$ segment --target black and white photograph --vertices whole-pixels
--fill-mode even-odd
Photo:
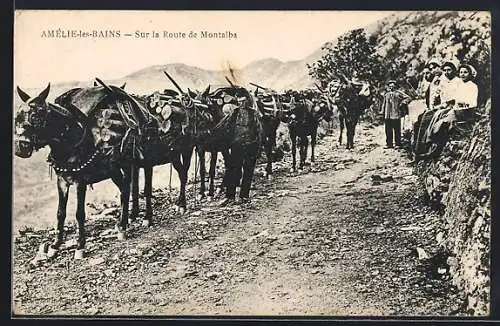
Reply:
[[[17,9],[14,13],[14,63],[12,141],[11,318],[106,317],[260,316],[401,318],[406,317],[491,317],[491,172],[492,20],[490,11],[266,10],[49,10]]]

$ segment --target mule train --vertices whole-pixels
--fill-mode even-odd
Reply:
[[[299,170],[305,166],[309,135],[311,139],[311,162],[315,160],[314,150],[318,125],[321,119],[329,121],[337,109],[344,118],[348,129],[348,148],[352,148],[354,127],[360,112],[346,95],[360,96],[361,92],[293,91],[279,93],[256,84],[254,93],[229,81],[230,85],[217,87],[212,92],[210,85],[202,92],[184,91],[166,71],[165,73],[176,88],[141,96],[130,94],[123,88],[107,84],[97,78],[93,86],[71,89],[58,96],[53,103],[46,101],[50,91],[50,83],[39,95],[32,97],[17,86],[17,91],[22,103],[15,117],[15,155],[28,159],[34,151],[46,146],[50,148],[48,160],[57,176],[58,201],[56,237],[49,246],[42,246],[49,258],[55,255],[64,241],[64,226],[70,185],[75,185],[77,192],[77,211],[78,235],[75,259],[83,258],[85,246],[85,201],[87,185],[111,179],[120,191],[120,212],[116,226],[118,240],[125,240],[128,223],[139,215],[138,169],[144,168],[144,193],[146,209],[142,225],[149,226],[153,217],[152,200],[152,178],[154,166],[169,163],[176,169],[180,183],[179,195],[175,203],[178,212],[183,213],[186,208],[186,185],[194,148],[199,158],[201,182],[199,196],[205,196],[206,184],[205,152],[211,152],[208,195],[214,196],[214,183],[218,151],[223,154],[225,169],[222,185],[226,196],[221,206],[248,202],[257,159],[263,146],[267,158],[266,175],[272,176],[272,151],[276,144],[276,131],[280,123],[288,124],[292,147],[292,170],[296,169],[296,149],[298,140],[299,152]],[[129,213],[129,197],[132,196],[132,208]],[[235,197],[239,186],[239,200]],[[346,82],[345,88],[353,86]]]

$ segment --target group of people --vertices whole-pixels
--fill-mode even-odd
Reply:
[[[472,65],[466,63],[458,64],[451,60],[446,60],[441,63],[435,59],[431,59],[426,64],[422,72],[421,77],[416,93],[411,96],[398,89],[396,80],[388,80],[387,88],[383,96],[380,113],[384,115],[386,136],[386,148],[401,147],[401,120],[407,113],[408,103],[416,96],[425,99],[426,111],[420,115],[413,128],[414,136],[414,142],[430,142],[435,131],[439,130],[444,123],[452,127],[454,122],[467,119],[478,104],[478,86],[474,81],[477,76],[477,72]],[[420,127],[424,114],[431,123],[431,128],[427,128],[423,134]]]
[[[435,59],[430,59],[427,63],[422,73],[422,79],[419,86],[419,91],[421,95],[425,100],[427,108],[432,109],[452,108],[457,109],[473,108],[477,106],[478,94],[478,88],[474,80],[478,74],[473,66],[465,63],[458,65],[451,60],[446,60],[441,64]]]

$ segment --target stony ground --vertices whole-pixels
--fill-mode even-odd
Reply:
[[[13,311],[18,314],[41,315],[224,315],[427,316],[462,316],[463,303],[460,295],[450,284],[446,266],[431,257],[437,242],[435,229],[437,214],[423,204],[417,194],[415,177],[404,152],[393,149],[383,149],[382,127],[370,128],[362,124],[358,128],[355,149],[350,151],[338,146],[333,136],[325,136],[317,147],[317,161],[300,173],[289,173],[289,161],[276,164],[274,180],[266,180],[262,175],[262,167],[258,168],[251,203],[223,208],[218,206],[222,198],[195,203],[191,198],[188,213],[183,216],[176,215],[171,205],[169,190],[156,189],[154,202],[155,224],[145,229],[139,222],[133,223],[127,241],[119,242],[113,230],[117,210],[112,207],[89,219],[87,230],[89,235],[85,260],[73,260],[76,233],[69,227],[66,245],[54,259],[32,263],[40,244],[53,238],[50,230],[25,230],[14,238],[13,281]]]

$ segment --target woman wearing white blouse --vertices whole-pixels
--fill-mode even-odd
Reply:
[[[477,85],[473,81],[477,74],[475,69],[471,65],[463,64],[459,67],[459,77],[461,81],[457,86],[455,98],[456,100],[455,109],[473,108],[477,107],[478,93],[478,89]]]
[[[440,97],[441,101],[439,108],[451,108],[456,102],[457,87],[461,81],[459,77],[457,77],[457,68],[455,64],[450,60],[443,63],[441,67],[443,74],[440,79],[439,90]]]

